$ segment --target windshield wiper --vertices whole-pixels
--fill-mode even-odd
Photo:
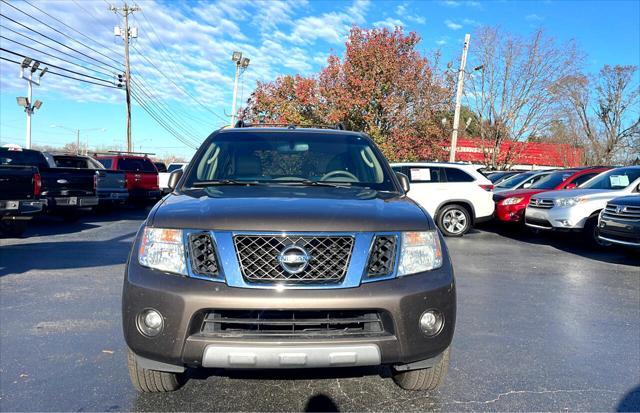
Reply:
[[[317,181],[306,179],[301,180],[281,181],[275,180],[270,183],[277,184],[289,185],[310,186],[318,186],[340,188],[351,188],[353,184],[346,182],[337,182],[333,183],[324,181]],[[367,188],[366,186],[362,188]]]
[[[222,185],[233,185],[244,186],[261,185],[264,183],[257,181],[246,181],[230,179],[222,179],[218,180],[214,180],[200,181],[194,182],[191,186],[196,188],[200,187],[204,187]]]

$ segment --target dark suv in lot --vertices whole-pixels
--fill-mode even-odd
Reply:
[[[200,148],[187,168],[174,171],[169,181],[172,192],[155,205],[136,236],[125,272],[123,295],[123,329],[129,352],[129,369],[133,385],[141,392],[175,391],[185,382],[187,368],[253,369],[343,367],[389,365],[396,384],[410,390],[434,390],[443,380],[447,369],[456,316],[456,299],[453,269],[445,243],[430,216],[405,194],[409,185],[406,175],[395,174],[371,139],[362,133],[331,129],[252,127],[242,126],[215,131]]]

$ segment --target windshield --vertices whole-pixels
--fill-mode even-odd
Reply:
[[[511,188],[515,187],[527,179],[533,176],[536,173],[530,172],[528,173],[522,173],[511,177],[502,181],[498,184],[497,183],[496,187],[503,188]]]
[[[561,171],[552,173],[541,179],[536,183],[529,188],[534,189],[554,189],[577,171]]]
[[[367,187],[371,189],[393,191],[397,190],[383,165],[385,161],[377,156],[369,140],[358,135],[309,132],[286,132],[285,131],[246,131],[235,133],[219,133],[193,164],[185,186],[195,186],[223,181],[264,183],[305,185],[314,184],[338,184],[347,186]]]
[[[617,190],[626,188],[633,182],[640,177],[640,167],[632,167],[628,168],[621,168],[608,171],[595,177],[581,186],[580,188],[593,189]]]

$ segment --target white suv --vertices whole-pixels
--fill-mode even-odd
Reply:
[[[576,189],[561,190],[536,194],[531,199],[526,209],[525,216],[525,224],[531,228],[546,230],[584,231],[590,241],[598,243],[597,228],[598,214],[611,199],[640,192],[640,166],[631,166],[609,170],[594,177]]]
[[[495,206],[492,196],[493,183],[478,171],[483,166],[454,163],[435,163],[419,162],[417,163],[396,163],[391,166],[397,172],[404,173],[409,178],[411,185],[409,196],[422,206],[433,218],[444,235],[451,236],[463,236],[475,223],[488,220],[492,218]]]

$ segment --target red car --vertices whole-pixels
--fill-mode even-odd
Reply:
[[[494,195],[494,200],[496,204],[495,213],[496,218],[502,222],[519,223],[523,223],[524,213],[527,206],[532,196],[539,193],[557,190],[575,188],[600,173],[610,169],[610,167],[587,167],[587,168],[559,170],[551,173],[528,188],[501,192]]]
[[[128,190],[130,200],[158,200],[161,196],[158,179],[158,171],[155,165],[147,156],[134,153],[119,152],[104,154],[97,154],[94,156],[106,169],[124,171],[126,179],[126,186]]]

